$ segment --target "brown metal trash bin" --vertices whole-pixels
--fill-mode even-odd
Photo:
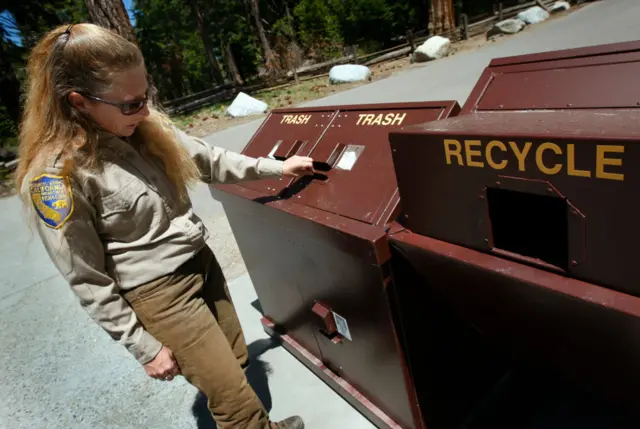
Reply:
[[[294,154],[313,157],[317,171],[313,178],[259,181],[211,187],[212,196],[223,203],[230,224],[258,296],[267,332],[283,339],[283,345],[380,428],[424,428],[410,375],[393,321],[393,297],[390,292],[389,248],[385,237],[388,224],[397,217],[400,207],[388,138],[391,129],[442,119],[457,114],[459,107],[455,101],[431,102],[273,110],[242,153],[256,157],[265,155],[284,160]]]
[[[637,224],[640,171],[634,164],[640,159],[640,41],[492,60],[457,117],[391,132],[390,139],[404,212],[402,224],[406,229],[390,238],[393,249],[403,255],[429,288],[433,290],[466,321],[522,359],[560,372],[590,391],[613,401],[625,401],[634,408],[640,386],[640,266],[634,256],[640,234]]]

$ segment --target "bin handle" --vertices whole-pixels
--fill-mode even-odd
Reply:
[[[319,301],[315,301],[311,311],[322,319],[324,327],[324,329],[319,329],[319,333],[330,341],[336,344],[340,343],[343,337],[339,333],[333,317],[333,313],[331,309],[327,306]]]

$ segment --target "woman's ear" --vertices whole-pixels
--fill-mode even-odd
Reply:
[[[87,113],[87,108],[86,101],[84,97],[78,93],[74,91],[73,91],[68,94],[68,101],[71,106],[82,113]]]

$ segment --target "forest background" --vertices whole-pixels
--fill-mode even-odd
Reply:
[[[139,45],[143,52],[160,104],[222,85],[240,87],[268,81],[305,65],[315,64],[344,56],[352,46],[356,46],[359,53],[373,52],[395,46],[405,41],[408,33],[437,34],[459,24],[461,14],[476,16],[496,10],[497,1],[490,0],[123,0],[0,0],[0,159],[16,147],[18,126],[21,114],[21,87],[24,81],[24,64],[29,51],[43,34],[60,24],[86,22],[93,22],[113,30]],[[512,0],[506,4],[522,4],[523,0]]]

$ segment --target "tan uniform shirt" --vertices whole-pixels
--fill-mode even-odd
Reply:
[[[69,180],[59,176],[62,165],[54,165],[43,172],[34,173],[26,178],[22,193],[33,200],[32,208],[38,231],[51,259],[79,298],[84,309],[115,340],[126,347],[140,363],[144,364],[155,358],[162,345],[143,329],[133,311],[119,293],[173,272],[206,245],[208,234],[203,223],[194,213],[191,204],[180,201],[160,165],[143,158],[131,145],[113,135],[104,135],[100,142],[107,158],[100,172],[78,169]],[[203,141],[179,132],[181,140],[197,164],[205,183],[226,183],[282,176],[283,162],[267,158],[255,159],[214,147]]]

